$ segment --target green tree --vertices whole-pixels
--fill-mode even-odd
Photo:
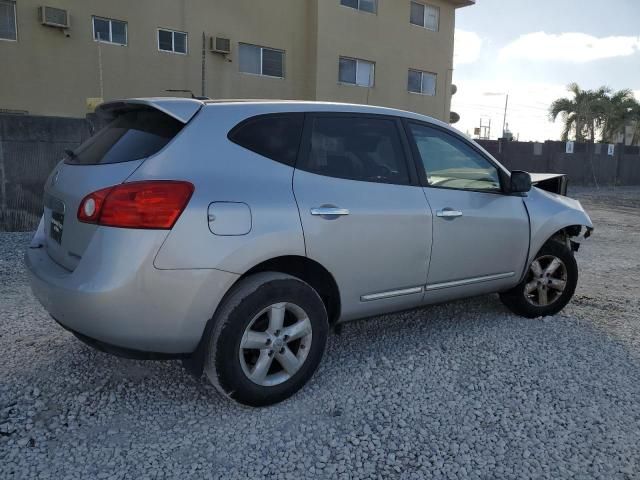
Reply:
[[[602,106],[602,143],[617,143],[619,134],[624,134],[626,126],[631,126],[635,125],[636,138],[640,132],[638,130],[638,120],[640,120],[640,105],[634,96],[632,91],[628,89],[623,89],[609,95]],[[634,142],[638,139],[634,139]]]
[[[601,87],[596,90],[582,90],[577,83],[570,83],[566,89],[574,96],[570,98],[559,98],[550,105],[549,114],[551,121],[555,121],[560,115],[564,124],[562,135],[562,140],[567,141],[571,135],[578,142],[588,141],[592,143],[595,141],[596,131],[602,127],[604,112],[610,90],[608,87]]]

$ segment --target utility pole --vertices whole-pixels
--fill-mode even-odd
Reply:
[[[206,48],[206,37],[204,31],[202,34],[202,47],[201,70],[201,96],[206,98],[205,77],[205,70]]]
[[[103,68],[102,55],[101,48],[102,36],[100,32],[98,32],[98,39],[97,44],[98,52],[99,74],[99,83],[100,97],[104,102],[104,95],[103,72]]]
[[[506,126],[506,121],[508,102],[509,96],[507,92],[506,96],[505,103],[503,120],[502,133],[502,138],[505,138]]]

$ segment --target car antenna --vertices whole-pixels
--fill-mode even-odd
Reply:
[[[164,91],[172,93],[189,93],[192,99],[203,100],[210,100],[210,98],[205,96],[197,96],[189,89],[167,89]]]

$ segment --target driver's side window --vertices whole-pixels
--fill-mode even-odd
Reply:
[[[430,127],[420,124],[410,123],[410,128],[415,144],[422,161],[429,186],[455,189],[489,191],[501,191],[500,180],[497,168],[463,141],[439,129]]]

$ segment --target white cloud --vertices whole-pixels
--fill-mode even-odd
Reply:
[[[482,39],[475,33],[457,29],[455,30],[454,53],[454,64],[457,65],[468,64],[473,63],[479,59],[482,46]]]
[[[628,36],[613,36],[600,38],[582,33],[572,33],[550,34],[543,32],[536,32],[523,35],[500,50],[500,59],[548,60],[581,63],[612,57],[630,56],[640,51],[640,37]]]

